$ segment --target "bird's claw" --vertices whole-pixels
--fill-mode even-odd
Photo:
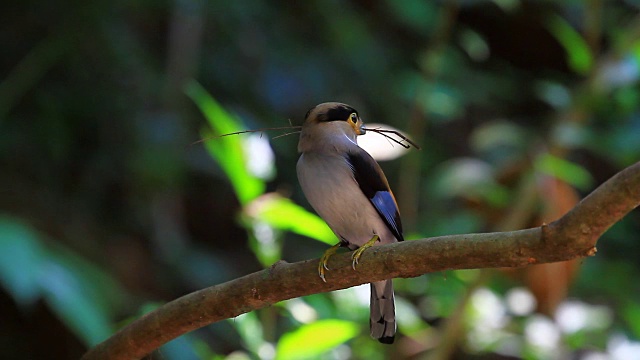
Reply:
[[[326,262],[322,261],[325,260],[324,257],[324,255],[320,262],[318,267],[318,271],[319,275],[322,280],[322,281],[326,283],[325,273],[325,269],[328,270],[330,269],[327,266]]]
[[[339,243],[327,249],[321,258],[318,267],[318,274],[322,281],[326,283],[325,272],[330,270],[328,266],[328,261],[331,256],[336,252],[338,248],[342,246],[342,243]],[[352,267],[355,271],[358,264],[361,256],[365,250],[373,246],[379,239],[379,235],[374,235],[370,240],[357,249],[352,253]]]
[[[356,270],[356,265],[358,265],[360,257],[361,257],[365,250],[366,250],[374,245],[376,241],[378,241],[379,237],[378,235],[374,235],[371,240],[364,244],[353,252],[352,257],[352,266],[353,270]]]
[[[321,258],[318,267],[318,272],[319,276],[322,280],[322,281],[326,283],[325,273],[325,269],[326,271],[330,270],[328,266],[328,261],[330,257],[334,254],[341,245],[341,243],[339,243],[335,245],[326,250],[322,257]]]

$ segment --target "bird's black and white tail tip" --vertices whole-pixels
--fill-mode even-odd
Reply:
[[[371,283],[370,314],[370,332],[372,337],[385,344],[392,344],[395,338],[396,326],[394,296],[392,280],[380,281],[382,282]]]

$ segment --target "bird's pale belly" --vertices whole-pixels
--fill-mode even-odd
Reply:
[[[337,236],[350,244],[349,248],[354,249],[369,241],[375,234],[380,236],[380,243],[386,243],[395,242],[396,240],[367,197],[363,194],[352,175],[352,171],[345,159],[340,156],[334,156],[304,154],[305,168],[298,166],[298,177],[302,188],[310,204],[327,223]],[[336,171],[335,167],[343,167],[342,171]]]

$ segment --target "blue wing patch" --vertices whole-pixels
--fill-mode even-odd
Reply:
[[[398,241],[403,241],[402,226],[397,205],[384,174],[373,158],[365,151],[359,148],[347,154],[346,158],[353,172],[354,177],[360,188],[364,194],[371,202],[383,220],[387,225]]]
[[[370,200],[379,213],[390,227],[392,231],[400,242],[402,238],[401,232],[399,229],[396,219],[400,220],[398,216],[398,211],[395,200],[390,192],[386,191],[378,191]],[[396,235],[397,234],[401,236]]]

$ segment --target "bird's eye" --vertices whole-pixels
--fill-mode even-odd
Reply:
[[[350,116],[350,120],[355,124],[356,122],[357,124],[358,118],[356,113],[352,113]]]

